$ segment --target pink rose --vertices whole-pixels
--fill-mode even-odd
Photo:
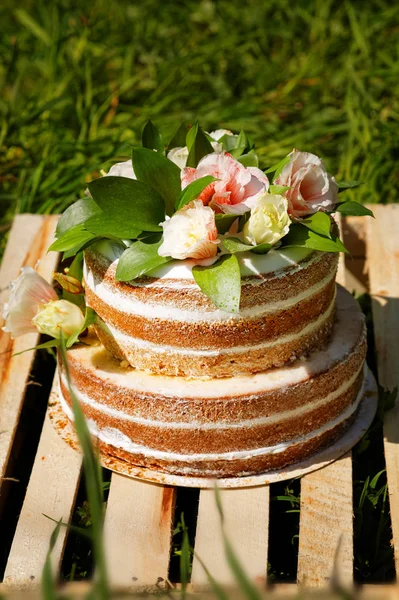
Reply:
[[[183,189],[192,182],[207,175],[211,175],[219,180],[208,185],[203,191],[198,198],[205,206],[209,206],[218,213],[242,214],[248,211],[255,205],[257,196],[269,189],[269,181],[265,174],[259,169],[255,167],[245,167],[228,153],[212,153],[202,158],[196,168],[183,168],[181,175]]]
[[[161,224],[164,230],[163,237],[163,243],[157,252],[162,256],[169,256],[173,258],[183,260],[187,258],[204,259],[216,256],[218,242],[218,233],[215,222],[215,215],[211,208],[204,206],[200,201],[195,201],[188,204],[174,214],[172,217]]]
[[[299,151],[294,149],[290,154],[290,161],[283,169],[280,175],[274,182],[277,185],[286,186],[290,186],[290,189],[286,191],[285,195],[288,201],[288,213],[294,217],[302,217],[316,212],[331,209],[337,202],[338,187],[333,177],[327,173],[324,163],[320,158],[313,154]]]

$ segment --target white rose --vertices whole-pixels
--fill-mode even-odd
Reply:
[[[20,276],[10,284],[10,294],[8,303],[4,305],[4,310],[3,317],[5,321],[4,331],[11,333],[12,338],[15,338],[26,333],[36,332],[36,328],[32,321],[38,311],[40,306],[59,299],[52,286],[39,275],[30,267],[22,267]]]
[[[111,167],[109,171],[105,176],[116,176],[134,179],[136,178],[132,164],[132,160],[131,159],[124,162],[117,163]]]
[[[182,170],[186,165],[189,153],[188,149],[185,145],[185,147],[176,147],[169,151],[167,155],[167,158],[176,164]],[[218,129],[208,134],[214,141],[210,142],[215,153],[219,153],[223,152],[223,145],[217,142],[225,135],[227,135],[236,138],[239,136],[234,135],[231,131],[224,129]]]
[[[83,314],[79,307],[72,303],[66,300],[56,300],[48,303],[41,307],[35,316],[32,321],[40,333],[46,334],[55,338],[59,339],[61,335],[61,329],[66,338],[81,331],[85,319]]]
[[[252,245],[265,244],[273,245],[289,232],[290,219],[288,215],[288,201],[282,196],[265,193],[258,198],[256,204],[251,210],[250,216],[243,229],[243,236],[246,242]]]
[[[202,202],[198,201],[193,201],[174,214],[171,218],[160,224],[163,228],[163,243],[157,252],[162,256],[169,256],[173,258],[183,260],[187,258],[204,259],[213,257],[217,254],[218,237],[218,233],[215,222],[215,216],[214,212],[211,208],[203,206]]]

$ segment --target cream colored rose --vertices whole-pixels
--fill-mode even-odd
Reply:
[[[203,206],[202,202],[198,201],[193,201],[174,214],[171,218],[160,224],[163,228],[163,243],[157,252],[162,256],[183,260],[187,258],[204,259],[213,257],[217,254],[218,237],[218,233],[215,222],[215,214],[211,208]]]
[[[256,204],[251,210],[250,216],[243,229],[243,234],[244,240],[252,245],[267,244],[273,245],[289,232],[290,219],[288,213],[288,202],[283,196],[264,193],[257,200]]]
[[[40,309],[32,320],[32,322],[36,327],[40,333],[46,334],[57,339],[61,338],[61,329],[66,338],[81,331],[85,320],[82,312],[78,306],[66,300],[53,301],[41,306]]]

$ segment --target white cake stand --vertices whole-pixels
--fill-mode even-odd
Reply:
[[[361,439],[368,429],[376,413],[378,402],[378,390],[373,374],[368,369],[366,377],[364,396],[361,401],[359,411],[353,424],[337,442],[305,460],[279,470],[248,476],[232,478],[210,478],[190,477],[167,474],[150,469],[131,465],[120,459],[108,455],[100,454],[101,463],[104,467],[123,475],[152,483],[173,486],[201,488],[214,488],[216,481],[219,488],[240,488],[260,486],[300,477],[310,472],[323,468],[346,453]],[[79,452],[79,443],[73,426],[61,408],[57,391],[53,390],[50,396],[49,409],[50,418],[54,427],[63,440]]]

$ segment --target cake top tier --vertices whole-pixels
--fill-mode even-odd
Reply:
[[[164,141],[160,132],[149,120],[142,133],[142,146],[133,146],[131,159],[113,165],[108,173],[90,183],[85,197],[72,204],[62,215],[57,226],[56,240],[49,249],[64,253],[64,259],[76,257],[65,273],[55,274],[59,293],[51,292],[27,267],[14,287],[10,302],[5,311],[6,329],[14,336],[30,331],[38,330],[60,340],[62,331],[69,347],[78,340],[80,334],[94,318],[92,311],[87,310],[82,283],[83,250],[105,239],[118,245],[120,254],[115,275],[118,282],[132,282],[147,274],[158,277],[194,279],[203,294],[218,309],[230,314],[239,314],[242,289],[240,278],[269,272],[276,260],[293,252],[295,262],[301,262],[295,256],[312,251],[335,253],[345,251],[332,216],[335,211],[352,215],[372,214],[368,209],[353,201],[342,202],[339,192],[356,187],[358,182],[337,182],[317,155],[295,149],[276,163],[258,155],[249,136],[242,131],[238,135],[222,128],[207,134],[197,123],[189,127],[182,123],[171,140]]]

